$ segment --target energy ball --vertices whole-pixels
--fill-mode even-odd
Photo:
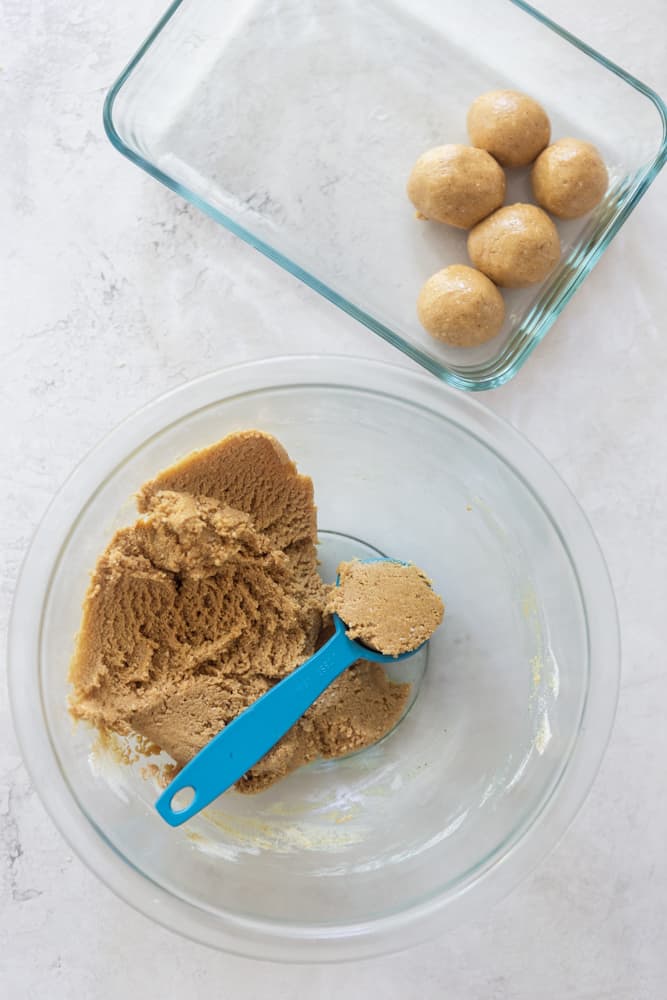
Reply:
[[[546,210],[561,219],[573,219],[585,215],[597,205],[605,194],[608,184],[608,172],[596,148],[590,143],[572,138],[563,138],[546,148],[538,157],[531,172],[531,180],[535,199]]]
[[[473,146],[486,150],[502,165],[510,167],[524,166],[533,162],[537,156],[549,143],[551,129],[549,118],[540,104],[525,94],[510,90],[499,90],[486,93],[477,98],[470,107],[467,117],[467,128]]]
[[[419,215],[426,219],[430,219],[464,229],[469,228],[498,208],[503,202],[506,184],[504,172],[497,162],[485,151],[464,145],[450,144],[434,148],[421,155],[413,167],[407,186],[407,192]]]
[[[525,286],[542,281],[555,266],[560,256],[560,241],[555,225],[543,210],[534,205],[519,203],[502,208],[473,228],[469,234],[467,244],[469,256],[474,265],[498,285],[509,288]]]
[[[505,310],[502,295],[493,283],[479,271],[465,265],[452,265],[437,272],[426,281],[419,294],[417,305],[418,317],[425,329],[437,339],[452,346],[461,347],[477,346],[489,340],[499,332],[504,320]]]

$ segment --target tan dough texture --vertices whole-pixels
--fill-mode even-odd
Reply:
[[[472,263],[498,285],[505,287],[521,287],[542,281],[556,265],[560,257],[560,241],[555,225],[543,210],[534,205],[517,203],[499,210],[472,229],[468,237],[468,252]]]
[[[502,327],[505,311],[502,295],[491,281],[479,271],[466,265],[452,265],[439,271],[428,279],[420,291],[417,304],[418,315],[421,323],[431,335],[452,346],[468,347],[482,344],[496,335]]]
[[[387,561],[365,563],[355,560],[338,566],[339,584],[330,591],[327,610],[338,614],[347,627],[347,635],[382,653],[395,656],[414,650],[429,638],[442,621],[445,608],[440,597],[433,591],[430,581],[417,566]]]
[[[234,435],[167,470],[142,489],[138,502],[145,516],[134,525],[118,531],[96,565],[86,598],[70,674],[74,690],[69,708],[74,716],[93,723],[102,733],[135,734],[167,751],[181,767],[231,720],[316,650],[321,635],[327,591],[317,573],[315,542],[316,518],[311,481],[300,474],[276,440],[257,431]],[[357,664],[344,673],[260,762],[237,784],[240,791],[259,791],[311,759],[339,756],[377,741],[399,721],[410,685],[391,685],[380,665]]]
[[[483,94],[472,103],[467,116],[468,132],[473,146],[487,151],[504,166],[517,167],[532,163],[535,158],[549,143],[551,129],[548,116],[540,104],[525,94],[511,90],[498,90]]]
[[[563,138],[546,148],[537,159],[531,171],[531,179],[534,197],[541,206],[558,218],[573,219],[585,215],[597,205],[605,194],[608,184],[608,175],[606,167],[595,146],[590,143],[572,138]]]
[[[421,217],[465,229],[472,226],[502,205],[505,193],[506,182],[503,170],[491,156],[482,150],[463,145],[450,144],[437,147],[422,154],[414,165],[407,186],[407,194]]]

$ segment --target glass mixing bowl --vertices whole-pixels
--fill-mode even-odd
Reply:
[[[512,887],[553,846],[577,811],[596,773],[612,724],[618,689],[619,652],[615,603],[602,555],[581,509],[546,461],[513,429],[475,402],[424,375],[374,362],[332,357],[287,357],[223,370],[183,386],[152,403],[117,428],[79,467],[57,496],[37,532],[19,580],[10,630],[10,687],[17,731],[34,784],[58,827],[84,861],[123,898],[164,925],[207,944],[254,957],[311,961],[364,956],[408,945],[485,907]],[[248,426],[275,433],[315,486],[326,559],[364,545],[419,564],[432,577],[447,606],[445,623],[432,640],[418,696],[402,722],[381,743],[341,761],[313,763],[257,797],[226,793],[205,815],[177,830],[165,826],[152,807],[157,791],[141,760],[125,765],[99,747],[90,728],[74,726],[67,712],[67,671],[89,572],[115,529],[136,517],[132,495],[143,481],[188,452]]]

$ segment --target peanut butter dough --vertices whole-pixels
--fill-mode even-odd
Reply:
[[[585,215],[597,205],[605,194],[608,184],[608,175],[606,167],[595,146],[590,143],[572,138],[564,138],[547,147],[536,160],[531,173],[531,181],[535,199],[543,208],[559,218],[572,219]]]
[[[327,590],[318,576],[316,554],[316,512],[311,479],[299,474],[281,445],[271,436],[250,430],[232,436],[166,470],[142,488],[137,503],[144,516],[133,525],[118,531],[97,563],[84,604],[83,617],[70,670],[72,715],[92,723],[103,734],[137,735],[167,752],[182,767],[232,719],[313,653],[322,640]],[[267,787],[299,766],[320,757],[337,757],[374,743],[395,725],[403,711],[410,685],[389,683],[381,665],[358,662],[333,683],[282,740],[236,784],[241,792],[255,792]]]
[[[502,208],[473,228],[469,234],[467,243],[468,251],[472,264],[498,285],[505,287],[521,287],[542,281],[555,266],[560,257],[560,241],[556,227],[543,210],[534,205],[519,203]]]
[[[547,145],[550,138],[550,121],[542,106],[528,95],[512,90],[498,90],[483,94],[472,103],[467,116],[468,132],[473,146],[488,151],[502,166],[515,167],[530,164]]]
[[[444,615],[443,601],[432,589],[430,581],[417,566],[392,561],[360,562],[355,560],[338,566],[339,585],[330,591],[327,610],[337,613],[347,627],[347,635],[382,653],[395,656],[414,650],[424,643],[441,623]]]
[[[502,204],[505,194],[506,183],[504,171],[493,158],[483,150],[464,145],[448,144],[430,150],[421,155],[414,165],[408,183],[407,192],[420,217],[466,229],[483,219]]]
[[[428,332],[437,339],[452,346],[465,347],[480,345],[495,336],[500,330],[504,320],[505,310],[502,296],[494,284],[480,271],[464,265],[452,265],[437,272],[428,279],[420,291],[417,304],[417,311],[421,323]]]

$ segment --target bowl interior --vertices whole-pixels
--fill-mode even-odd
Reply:
[[[229,916],[277,925],[350,925],[406,909],[422,901],[467,886],[505,855],[541,813],[563,774],[578,735],[589,682],[587,622],[577,576],[560,532],[534,490],[493,448],[459,421],[399,393],[314,381],[247,391],[191,409],[169,423],[169,405],[163,405],[163,428],[135,447],[128,444],[123,457],[100,481],[67,536],[51,578],[41,623],[39,672],[43,710],[57,761],[82,812],[128,864],[173,896],[216,918]],[[388,554],[415,561],[427,571],[447,604],[445,623],[430,643],[427,669],[413,707],[394,732],[372,748],[342,761],[312,764],[258,797],[227,793],[207,813],[177,831],[167,827],[152,808],[158,789],[142,772],[145,760],[124,767],[99,747],[87,726],[73,726],[66,710],[68,664],[90,570],[115,529],[135,517],[132,494],[144,480],[193,449],[212,443],[232,430],[255,427],[274,433],[315,484],[320,528],[358,538]]]

